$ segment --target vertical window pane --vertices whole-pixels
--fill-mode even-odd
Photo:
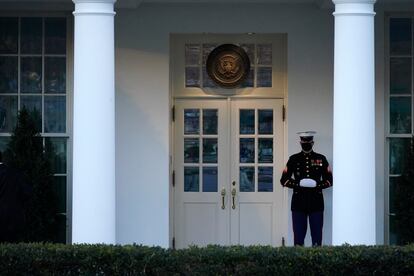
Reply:
[[[20,91],[23,93],[40,93],[42,90],[42,57],[21,57],[21,87]]]
[[[185,167],[184,170],[184,191],[187,192],[198,192],[199,190],[199,168],[197,167]]]
[[[218,149],[217,138],[203,138],[203,163],[217,163]]]
[[[17,93],[18,87],[18,58],[16,57],[6,57],[2,56],[4,57],[0,57],[0,93]]]
[[[411,94],[412,71],[411,68],[412,58],[390,58],[390,94]]]
[[[210,77],[207,72],[206,67],[203,67],[203,87],[212,88],[217,88],[218,86]]]
[[[206,65],[206,63],[208,56],[212,50],[217,47],[217,44],[203,44],[203,65]]]
[[[54,176],[54,189],[56,194],[58,198],[58,208],[57,213],[66,213],[66,176]]]
[[[244,109],[240,110],[240,134],[254,134],[255,132],[255,110],[253,109],[247,109],[243,110]]]
[[[255,161],[255,143],[254,138],[240,138],[240,163],[254,163]]]
[[[184,141],[184,162],[187,163],[198,163],[199,161],[199,139],[197,138],[185,138]]]
[[[272,45],[270,44],[259,44],[257,45],[258,49],[258,64],[261,65],[272,65]]]
[[[44,108],[45,132],[54,133],[62,133],[66,132],[66,96],[45,96],[44,101]]]
[[[30,112],[28,113],[32,116],[36,123],[37,130],[40,132],[42,131],[42,97],[40,96],[21,96],[20,106],[20,110],[24,108]]]
[[[67,221],[67,216],[64,214],[58,214],[56,218],[57,218],[57,238],[56,242],[59,243],[65,244],[66,242],[66,238],[67,224],[66,219]]]
[[[396,229],[396,220],[395,216],[390,216],[389,219],[389,239],[390,245],[396,245],[399,243],[398,236],[398,229]]]
[[[261,134],[273,134],[273,110],[271,109],[267,110],[259,110],[258,112],[259,120],[258,133]]]
[[[261,163],[273,163],[273,138],[259,138],[258,143],[259,148],[258,151],[258,162]]]
[[[21,18],[21,54],[42,54],[42,18]]]
[[[244,81],[239,85],[242,87],[254,87],[254,77],[255,71],[254,67],[251,67],[248,75]]]
[[[259,167],[258,170],[258,191],[261,192],[273,192],[273,167]]]
[[[200,53],[201,49],[199,44],[186,44],[185,47],[185,64],[188,65],[199,65],[200,59]]]
[[[9,143],[11,139],[11,137],[1,136],[0,137],[0,152],[4,153],[7,148]]]
[[[396,186],[398,182],[399,177],[390,177],[389,180],[389,212],[391,213],[395,213],[395,203],[396,205],[395,198]]]
[[[410,55],[411,53],[412,30],[411,29],[411,18],[391,18],[390,21],[390,55]]]
[[[14,18],[2,17],[4,18],[0,18],[0,54],[17,54],[18,50],[18,18]]]
[[[45,54],[66,54],[66,18],[45,18]]]
[[[58,57],[45,57],[45,93],[66,93],[66,58]]]
[[[17,120],[17,110],[18,106],[17,96],[0,96],[0,132],[12,132],[16,124]]]
[[[390,97],[390,133],[411,133],[411,97]]]
[[[184,112],[184,134],[199,134],[200,116],[200,111],[197,109],[185,109]]]
[[[242,47],[244,49],[248,56],[250,61],[250,63],[252,66],[255,62],[254,56],[255,46],[254,44],[241,44],[240,47]]]
[[[240,192],[254,192],[255,188],[254,181],[255,183],[254,177],[255,179],[255,168],[253,167],[240,167],[240,181],[239,179],[240,185]]]
[[[400,177],[390,177],[389,190],[389,214],[390,212],[389,221],[389,226],[390,236],[389,234],[390,240],[390,244],[393,245],[399,244],[400,230],[396,223],[398,218],[398,208],[396,208],[398,203],[399,198],[396,197],[401,195],[397,188],[399,188],[398,183]]]
[[[198,67],[186,67],[185,70],[185,83],[186,87],[200,87],[200,71]]]
[[[272,67],[259,67],[257,73],[257,87],[272,87]]]
[[[203,167],[203,192],[217,192],[218,188],[218,178],[217,167]]]
[[[217,134],[218,122],[218,110],[216,109],[203,109],[203,134],[210,135],[215,135]]]
[[[410,143],[410,139],[408,138],[391,138],[390,141],[390,151],[389,155],[390,161],[389,159],[390,169],[390,174],[400,174],[403,172],[407,158],[407,155],[409,151]]]
[[[58,174],[65,174],[67,171],[67,138],[54,137],[52,138],[46,138],[46,143],[50,143],[47,145],[47,149],[52,151],[53,155],[51,156],[52,160],[51,161],[52,165],[53,173]]]

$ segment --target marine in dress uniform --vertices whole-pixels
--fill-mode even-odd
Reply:
[[[304,245],[304,241],[306,234],[308,222],[309,221],[313,246],[320,246],[322,242],[322,235],[324,202],[322,189],[328,188],[332,186],[332,175],[330,167],[326,158],[324,155],[317,153],[312,150],[314,142],[313,137],[316,132],[312,131],[299,132],[300,140],[302,151],[290,157],[284,170],[280,181],[282,186],[294,189],[291,202],[292,220],[294,236],[294,245]]]

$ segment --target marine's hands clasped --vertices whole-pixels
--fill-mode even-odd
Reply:
[[[316,181],[310,178],[305,178],[301,180],[300,179],[299,185],[302,187],[312,188],[316,187],[317,183]]]

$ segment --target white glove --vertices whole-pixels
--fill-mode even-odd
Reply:
[[[305,187],[312,188],[316,187],[316,183],[317,184],[315,180],[309,178],[305,178],[301,180],[300,181],[299,185],[302,187]]]

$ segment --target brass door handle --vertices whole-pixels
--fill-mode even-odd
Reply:
[[[235,203],[236,190],[237,189],[233,188],[231,193],[232,195],[232,209],[235,209],[236,208]]]
[[[225,209],[225,199],[226,191],[224,187],[221,191],[222,201],[222,207],[220,208]]]

